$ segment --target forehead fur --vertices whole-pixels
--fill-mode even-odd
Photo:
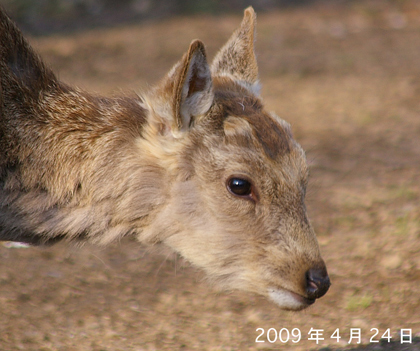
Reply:
[[[224,110],[224,127],[227,142],[238,144],[238,146],[250,146],[257,142],[263,149],[266,155],[272,159],[276,159],[281,156],[290,153],[293,141],[290,129],[286,123],[281,124],[269,114],[264,111],[261,100],[246,89],[240,85],[235,83],[229,79],[218,77],[214,82],[215,101]],[[234,122],[231,117],[237,117]],[[239,122],[240,119],[244,122]]]

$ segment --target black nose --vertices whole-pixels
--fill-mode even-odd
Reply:
[[[309,299],[316,299],[321,297],[326,294],[331,284],[331,283],[326,269],[324,265],[323,267],[311,268],[306,272],[307,294]]]

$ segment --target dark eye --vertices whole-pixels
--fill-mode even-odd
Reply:
[[[234,177],[235,178],[230,178],[227,183],[227,188],[228,186],[229,191],[235,195],[244,197],[247,196],[251,195],[252,191],[252,185],[248,180]]]

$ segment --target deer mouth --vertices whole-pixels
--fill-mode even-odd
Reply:
[[[306,308],[314,303],[316,299],[310,299],[308,298],[288,290],[276,288],[268,288],[268,294],[269,298],[280,307],[283,309],[288,310],[298,311]]]

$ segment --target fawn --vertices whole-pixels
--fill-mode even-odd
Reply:
[[[216,55],[212,64],[208,64],[204,45],[199,39],[192,42],[187,52],[160,82],[146,94],[108,98],[91,94],[61,82],[36,54],[7,15],[0,10],[0,240],[24,242],[36,245],[51,244],[61,240],[107,244],[126,235],[135,236],[138,241],[146,245],[164,244],[207,273],[208,277],[224,289],[239,289],[267,296],[283,309],[299,310],[308,306],[327,292],[330,282],[314,231],[308,219],[304,202],[308,173],[304,151],[293,138],[289,124],[273,113],[266,112],[259,96],[258,68],[254,51],[256,16],[252,7],[246,9],[240,26]]]

